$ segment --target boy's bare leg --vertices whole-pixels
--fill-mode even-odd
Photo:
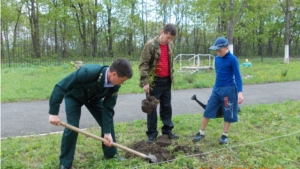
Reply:
[[[201,127],[199,128],[203,131],[204,131],[209,121],[209,118],[207,118],[203,117],[202,120]]]
[[[224,122],[224,133],[228,133],[230,128],[231,123],[227,122]]]
[[[224,132],[223,132],[219,143],[222,144],[228,144],[228,134],[230,127],[231,123],[227,122],[224,122]]]
[[[209,121],[209,119],[204,117],[203,116],[199,131],[193,139],[193,142],[197,142],[205,138],[205,131],[204,131]]]

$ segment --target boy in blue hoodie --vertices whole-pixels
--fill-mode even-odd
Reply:
[[[193,143],[194,142],[200,141],[205,138],[205,129],[210,119],[216,117],[216,113],[220,106],[224,107],[223,108],[224,116],[224,133],[223,131],[219,144],[228,144],[228,134],[230,127],[231,123],[238,121],[238,104],[242,104],[243,100],[242,85],[242,81],[240,72],[239,67],[239,63],[236,56],[229,52],[229,44],[227,39],[223,37],[219,37],[209,49],[217,51],[217,56],[215,58],[215,65],[216,77],[215,84],[213,88],[212,93],[209,99],[203,115],[201,126],[199,131],[193,139]]]

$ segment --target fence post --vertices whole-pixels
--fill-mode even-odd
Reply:
[[[63,49],[60,49],[60,52],[57,52],[57,56],[58,66],[60,66],[60,55],[62,55],[62,53]]]
[[[11,60],[9,52],[10,48],[9,50],[9,41],[7,41],[7,47],[8,57],[8,61],[9,69],[11,66]]]
[[[105,65],[104,60],[104,46],[102,44],[102,60],[103,64],[101,65]]]

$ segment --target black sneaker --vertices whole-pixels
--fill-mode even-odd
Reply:
[[[147,143],[151,143],[155,142],[156,138],[154,137],[148,137],[148,139]]]
[[[169,139],[178,139],[179,137],[179,136],[171,132],[172,133],[168,133],[165,135],[168,135]]]
[[[206,136],[199,133],[201,132],[198,132],[195,137],[194,137],[192,141],[195,142],[197,142],[203,140],[205,137]]]
[[[224,135],[222,135],[220,140],[219,144],[228,144],[228,137]]]

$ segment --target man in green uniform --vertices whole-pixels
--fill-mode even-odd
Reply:
[[[67,123],[78,128],[81,114],[81,108],[84,104],[101,127],[101,136],[105,138],[109,142],[102,143],[102,148],[106,159],[112,158],[117,156],[120,161],[121,159],[117,154],[117,149],[111,146],[112,142],[116,142],[114,130],[113,115],[114,117],[114,106],[115,106],[120,86],[122,83],[133,76],[132,68],[129,61],[121,58],[113,62],[110,67],[93,64],[84,66],[64,78],[56,84],[51,95],[49,103],[50,108],[49,111],[49,122],[56,126],[60,125],[59,110],[60,105],[64,98]],[[71,168],[74,157],[78,133],[69,129],[65,128],[62,138],[60,160],[60,168],[63,169]]]

